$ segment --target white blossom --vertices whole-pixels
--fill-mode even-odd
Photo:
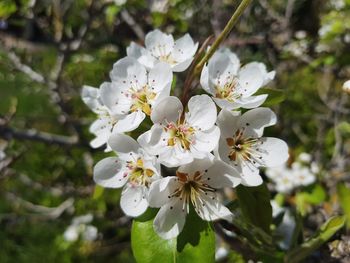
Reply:
[[[113,69],[110,74],[112,81],[112,85],[101,87],[101,96],[105,102],[115,113],[126,116],[123,120],[123,124],[126,130],[130,131],[138,127],[145,117],[151,114],[153,105],[159,100],[165,97],[169,96],[173,75],[169,66],[164,63],[158,63],[154,68],[147,72],[146,68],[133,58],[125,57],[114,64]]]
[[[78,240],[80,236],[82,240],[87,241],[91,241],[89,242],[96,240],[98,235],[98,231],[96,227],[90,224],[93,220],[93,216],[90,214],[86,214],[88,215],[85,215],[73,218],[71,225],[68,226],[63,235],[63,237],[66,241],[70,242],[74,242]]]
[[[169,0],[149,0],[149,5],[151,12],[155,12],[162,13],[164,14],[168,12],[169,6]]]
[[[213,96],[213,99],[219,107],[230,110],[240,108],[240,107],[248,109],[258,107],[266,100],[267,96],[266,94],[254,96],[252,95],[260,88],[265,85],[275,77],[275,71],[268,72],[265,65],[263,63],[253,62],[246,65],[241,68],[239,59],[236,55],[227,49],[223,49],[215,53],[209,61],[208,65],[204,66],[201,74],[200,83],[204,90]]]
[[[350,80],[349,80],[345,82],[342,87],[343,91],[349,94],[350,94]]]
[[[147,202],[149,187],[153,181],[160,178],[160,166],[156,163],[156,159],[145,152],[134,139],[129,136],[122,134],[113,134],[108,141],[109,146],[119,155],[116,157],[107,157],[96,164],[94,168],[94,179],[96,183],[104,187],[113,188],[123,188],[120,201],[121,207],[125,214],[134,217],[138,216],[145,212],[148,206],[148,200]]]
[[[298,159],[299,160],[302,162],[306,163],[310,163],[312,159],[311,155],[307,153],[303,152],[299,154]]]
[[[282,166],[270,168],[266,169],[266,173],[267,177],[275,183],[275,188],[278,193],[282,193],[287,194],[291,192],[295,187],[295,183],[294,180],[296,179],[290,169],[288,169],[286,165],[282,165]]]
[[[219,160],[213,161],[208,158],[203,159],[195,159],[192,163],[179,167],[175,176],[169,176],[154,182],[151,186],[149,197],[149,203],[151,207],[161,207],[154,220],[154,229],[163,239],[170,239],[176,237],[182,230],[184,226],[186,218],[191,206],[202,219],[206,221],[212,221],[220,218],[227,219],[231,219],[232,215],[230,211],[221,203],[216,192],[223,187],[235,187],[241,182],[238,173],[234,176],[227,174],[227,165]]]
[[[217,122],[221,132],[217,153],[220,158],[225,162],[236,168],[240,173],[242,177],[242,184],[248,186],[255,186],[262,183],[262,179],[259,174],[259,167],[271,167],[278,166],[285,162],[288,158],[288,147],[286,143],[279,139],[271,137],[262,137],[264,128],[276,124],[276,115],[269,108],[256,108],[241,115],[239,112],[231,112],[224,109],[220,112]]]
[[[160,101],[154,108],[151,115],[151,119],[154,124],[151,129],[143,134],[138,139],[138,143],[153,155],[158,155],[158,160],[164,165],[170,167],[174,167],[192,162],[194,158],[202,159],[208,156],[214,149],[217,145],[220,134],[220,130],[215,124],[217,116],[216,106],[209,96],[205,95],[198,95],[191,98],[188,103],[188,112],[184,112],[183,106],[179,99],[175,97],[168,97]]]
[[[268,168],[265,172],[268,178],[274,183],[276,191],[280,193],[289,194],[295,189],[302,186],[307,186],[313,184],[316,180],[316,175],[319,171],[317,164],[311,161],[311,156],[306,153],[301,153],[298,157],[296,162],[292,163],[291,167],[287,167],[286,164],[280,165],[282,166]]]
[[[316,178],[315,174],[307,167],[304,166],[297,162],[292,164],[292,169],[291,169],[294,176],[294,184],[297,186],[306,186],[311,184],[315,182]]]
[[[84,102],[90,109],[98,115],[98,119],[93,122],[90,127],[89,131],[94,134],[96,138],[90,142],[91,147],[97,148],[105,144],[113,132],[124,132],[129,131],[137,127],[134,127],[127,125],[130,121],[127,120],[125,114],[119,114],[113,110],[113,106],[106,101],[106,96],[101,96],[101,90],[105,90],[110,88],[114,84],[106,82],[101,85],[99,89],[93,87],[87,86],[83,86],[81,95]],[[108,146],[107,151],[111,149]]]
[[[148,33],[145,38],[145,48],[133,42],[130,45],[127,49],[127,55],[135,58],[142,64],[148,68],[152,68],[159,62],[163,62],[169,64],[174,72],[181,72],[187,69],[191,63],[196,52],[198,47],[198,43],[194,43],[192,39],[189,34],[187,34],[175,41],[174,40],[172,34],[166,34],[157,29]]]

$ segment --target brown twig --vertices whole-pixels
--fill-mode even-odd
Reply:
[[[34,129],[26,130],[20,130],[13,128],[5,126],[0,126],[0,137],[1,137],[7,140],[14,139],[25,140],[29,140],[41,142],[50,144],[54,144],[64,146],[73,146],[78,144],[78,138],[75,136],[67,137],[69,136],[58,135],[44,132],[38,131]]]

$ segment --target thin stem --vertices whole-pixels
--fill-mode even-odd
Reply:
[[[231,31],[234,26],[237,22],[239,18],[243,13],[252,0],[242,0],[242,1],[228,22],[223,30],[212,45],[209,50],[202,59],[197,65],[194,72],[195,75],[198,75],[201,71],[206,62],[209,60],[220,45],[226,38]]]

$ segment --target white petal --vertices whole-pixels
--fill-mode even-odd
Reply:
[[[213,161],[212,160],[208,158],[203,158],[205,159],[196,159],[192,162],[188,164],[181,166],[178,169],[178,171],[182,173],[193,174],[198,171],[201,172],[202,172],[208,169],[213,165]]]
[[[181,101],[176,97],[172,96],[170,96],[159,101],[155,104],[152,110],[151,116],[151,120],[155,123],[161,123],[165,121],[172,122],[176,122],[180,115],[181,115],[183,108]]]
[[[263,137],[265,138],[261,138],[263,142],[259,147],[260,151],[262,152],[261,157],[262,157],[262,161],[266,167],[271,167],[278,166],[282,164],[287,161],[289,157],[287,144],[282,140],[276,138],[268,137]]]
[[[171,146],[164,148],[167,150],[163,152],[159,156],[158,160],[164,165],[168,167],[175,167],[186,164],[192,162],[194,157],[192,153],[190,151],[182,149],[182,147],[178,144],[173,145],[175,146],[169,147]]]
[[[142,65],[135,59],[131,57],[126,57],[121,59],[113,65],[113,68],[110,74],[110,78],[114,81],[120,85],[126,85],[131,86],[135,88],[140,88],[147,84],[147,73],[145,67]]]
[[[147,34],[145,38],[145,45],[147,50],[151,52],[155,55],[162,55],[160,54],[166,55],[170,53],[173,49],[174,45],[174,40],[172,36],[164,33],[157,29],[155,29]]]
[[[243,67],[242,67],[239,73],[238,79],[244,93],[243,93],[245,97],[253,94],[261,87],[262,87],[264,81],[264,77],[260,69],[257,65],[249,65],[249,64]]]
[[[214,103],[211,98],[207,95],[196,95],[198,96],[194,96],[189,100],[188,104],[188,108],[189,110],[187,114],[186,112],[186,119],[188,123],[192,126],[197,127],[203,130],[207,130],[211,128],[212,128],[216,121],[217,116],[217,112],[216,107]]]
[[[100,107],[101,107],[101,104],[99,100],[100,93],[99,89],[89,86],[84,85],[82,89],[81,94],[82,99],[87,106],[92,110],[95,111]]]
[[[256,167],[252,165],[241,165],[241,180],[242,178],[241,184],[245,186],[257,186],[262,184],[263,182],[263,181],[259,173],[259,169]]]
[[[192,57],[190,58],[185,60],[172,66],[172,70],[175,72],[180,72],[184,71],[189,67],[192,62],[193,58]]]
[[[121,97],[120,90],[112,83],[108,82],[104,82],[100,87],[101,99],[104,105],[111,109],[117,104],[120,97]]]
[[[217,147],[220,136],[220,130],[217,126],[213,126],[211,129],[204,131],[196,131],[193,144],[191,144],[191,150],[193,153],[198,152],[204,153],[208,153],[212,151]]]
[[[200,83],[203,89],[208,93],[212,95],[215,95],[212,91],[209,86],[209,76],[208,67],[209,66],[205,65],[202,70],[200,78]]]
[[[93,148],[98,148],[105,144],[106,144],[107,140],[107,137],[102,135],[101,133],[100,135],[96,135],[96,137],[92,140],[90,142],[90,146]]]
[[[267,72],[267,69],[265,64],[257,62],[252,62],[246,65],[247,66],[255,66],[259,67],[264,78],[264,79],[263,85],[265,85],[270,82],[270,81],[274,79],[276,73],[275,71]]]
[[[227,99],[223,99],[215,98],[213,96],[213,99],[218,106],[222,109],[230,110],[234,110],[240,108],[241,106],[241,105],[235,102],[226,100]]]
[[[124,171],[125,167],[121,161],[116,157],[108,157],[104,159],[103,159],[96,164],[94,168],[93,178],[96,183],[104,187],[113,188],[119,188],[123,186],[127,181],[128,180],[128,176],[124,176]]]
[[[138,143],[131,137],[127,135],[123,134],[112,134],[108,141],[108,144],[115,152],[124,154],[128,154],[132,152],[135,153],[137,153],[140,147]]]
[[[78,228],[80,228],[76,225],[70,225],[65,231],[63,235],[64,239],[69,242],[74,242],[78,240],[79,236]]]
[[[218,149],[217,148],[218,157],[225,162],[225,163],[230,164],[232,163],[228,156],[230,155],[230,151],[231,151],[228,145],[227,146],[226,138],[222,136],[221,136],[219,140]]]
[[[166,136],[162,126],[156,124],[151,127],[151,130],[148,131],[140,135],[137,140],[140,145],[149,153],[153,155],[156,155],[161,153],[165,151],[167,146],[166,147],[166,142],[163,141],[164,136]]]
[[[217,123],[221,131],[221,137],[225,139],[233,136],[233,135],[236,131],[238,127],[238,123],[239,117],[240,112],[232,112],[225,109],[222,109],[219,114],[217,119]]]
[[[178,201],[178,202],[175,201],[162,206],[154,220],[154,231],[164,239],[169,239],[174,238],[179,235],[182,230],[184,226],[187,213],[182,210],[182,202]]]
[[[261,107],[263,108],[258,108],[250,110],[246,112],[241,116],[239,120],[238,127],[246,127],[246,129],[244,133],[248,136],[254,136],[254,135],[258,137],[262,136],[265,127],[271,126],[275,124],[277,120],[275,113],[270,109],[269,108],[265,108]]]
[[[156,61],[145,48],[133,42],[132,42],[128,48],[127,49],[127,55],[136,59],[143,65],[148,68],[153,68],[154,65]]]
[[[210,86],[212,89],[217,85],[221,86],[222,85],[226,83],[227,77],[234,75],[235,66],[232,63],[229,57],[226,55],[220,52],[216,52],[213,56],[209,61],[208,66],[209,76]]]
[[[263,95],[253,96],[252,96],[244,98],[243,97],[237,100],[236,103],[238,107],[236,108],[241,107],[246,109],[250,109],[258,107],[262,104],[264,103],[268,96],[267,94],[261,94]]]
[[[116,99],[116,101],[113,105],[112,103],[111,106],[109,109],[110,113],[114,116],[118,116],[118,119],[121,119],[125,117],[125,115],[129,113],[132,105],[132,100],[130,97],[126,97],[124,92],[124,94],[120,94]]]
[[[241,178],[239,172],[233,167],[220,160],[215,160],[212,166],[208,168],[207,172],[203,175],[203,180],[206,180],[211,187],[218,189],[226,187],[236,187],[241,182]]]
[[[202,194],[200,198],[201,198],[204,204],[197,208],[197,213],[203,220],[207,221],[211,221],[216,220],[221,218],[222,219],[231,220],[232,218],[232,213],[225,206],[220,203],[216,196],[203,195]]]
[[[166,203],[170,201],[169,197],[175,190],[179,185],[176,177],[174,176],[170,176],[163,178],[152,183],[149,192],[148,200],[150,208],[151,207],[160,207],[164,205]]]
[[[184,61],[188,59],[193,57],[198,47],[198,43],[194,44],[194,43],[190,35],[187,33],[182,37],[176,40],[174,44],[174,49],[172,53],[173,58],[177,61],[183,62]]]
[[[173,75],[172,71],[169,65],[163,62],[159,62],[154,68],[150,70],[149,75],[149,86],[153,89],[151,90],[157,93],[158,93],[166,89],[167,91],[167,96],[169,96],[170,92],[171,82],[172,84]]]
[[[235,75],[237,74],[240,67],[240,61],[238,57],[235,53],[231,52],[230,49],[226,48],[221,48],[223,49],[219,49],[219,51],[227,56],[228,56],[231,61],[232,65],[231,66],[231,73]]]
[[[92,124],[89,129],[90,132],[94,134],[97,137],[90,142],[91,147],[96,148],[100,147],[101,146],[106,143],[108,139],[111,134],[112,126],[109,122],[109,119],[105,118],[101,118],[103,119],[98,119],[92,123]]]
[[[143,186],[133,186],[129,184],[125,186],[121,195],[120,204],[122,209],[125,214],[132,217],[136,217],[141,215],[142,214],[147,210],[148,204],[145,194],[145,190]]]
[[[147,116],[143,112],[138,110],[127,115],[122,119],[121,119],[117,122],[113,131],[114,132],[120,133],[121,132],[126,132],[134,130],[138,127],[145,118]]]

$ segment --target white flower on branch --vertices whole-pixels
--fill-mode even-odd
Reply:
[[[68,226],[63,235],[64,239],[69,242],[74,242],[78,240],[80,236],[80,238],[85,241],[91,241],[89,242],[96,240],[98,236],[98,229],[94,226],[90,224],[93,220],[93,216],[90,214],[85,214],[87,215],[80,216],[73,218],[71,225]]]
[[[259,167],[272,167],[282,165],[288,158],[288,147],[286,143],[280,139],[269,137],[262,137],[264,128],[276,124],[276,115],[269,108],[256,108],[241,115],[239,112],[231,112],[224,109],[220,112],[217,122],[221,132],[217,153],[222,160],[234,167],[239,171],[242,177],[242,184],[248,186],[256,186],[262,184],[262,179],[259,174]]]
[[[129,57],[125,57],[114,64],[113,69],[110,74],[112,81],[112,85],[106,86],[101,88],[101,96],[105,101],[105,103],[111,107],[115,113],[122,115],[126,115],[123,124],[129,131],[138,127],[145,117],[151,115],[153,105],[159,100],[165,97],[169,96],[173,75],[169,66],[164,63],[158,63],[154,68],[147,72],[145,67],[136,60]]]
[[[345,82],[342,87],[343,91],[349,94],[350,94],[350,80],[349,80]]]
[[[130,45],[127,49],[127,55],[135,58],[142,64],[148,68],[152,68],[159,62],[164,62],[170,65],[173,72],[181,72],[187,69],[191,63],[196,52],[198,47],[198,43],[194,43],[192,39],[189,34],[187,34],[175,41],[174,40],[171,34],[166,34],[157,29],[148,33],[145,38],[145,48],[133,42]]]
[[[266,67],[263,63],[253,62],[248,64],[241,68],[239,58],[227,49],[225,49],[215,53],[209,61],[208,65],[204,66],[201,74],[200,83],[204,90],[213,96],[213,99],[219,107],[229,110],[240,108],[244,108],[248,109],[258,107],[266,100],[267,96],[266,94],[254,96],[252,95],[260,88],[265,85],[275,77],[275,71],[267,72]]]
[[[100,89],[88,86],[83,86],[82,93],[81,95],[84,102],[90,109],[98,115],[98,119],[93,122],[90,127],[89,131],[97,137],[90,142],[91,147],[97,148],[107,143],[107,141],[113,132],[124,132],[132,130],[134,127],[127,125],[127,118],[125,121],[125,114],[117,114],[113,109],[113,105],[110,105],[106,100],[106,96],[102,97],[101,94],[101,89],[105,90],[109,88],[112,84],[106,82],[101,85]],[[111,150],[108,146],[106,150]]]
[[[175,167],[192,162],[195,158],[202,159],[211,155],[210,153],[217,145],[220,134],[220,130],[215,124],[217,116],[216,106],[209,96],[205,95],[200,95],[190,98],[188,105],[188,112],[185,112],[182,104],[178,98],[171,96],[164,99],[155,105],[151,115],[151,119],[154,124],[151,129],[143,134],[138,139],[138,143],[153,155],[158,155],[158,160],[164,165],[170,167]]]
[[[108,141],[109,146],[119,155],[116,157],[109,157],[102,160],[95,165],[94,170],[94,179],[96,183],[104,187],[113,188],[123,188],[120,201],[122,209],[126,215],[136,217],[145,212],[148,206],[148,191],[150,186],[153,181],[160,178],[160,166],[156,163],[156,159],[145,152],[133,138],[123,134],[113,134]]]
[[[182,230],[184,226],[187,214],[189,213],[192,206],[201,219],[207,221],[211,221],[222,218],[230,220],[232,216],[231,212],[218,200],[217,190],[226,187],[236,187],[241,181],[239,174],[231,175],[227,173],[227,165],[219,160],[213,161],[208,158],[203,159],[195,159],[192,163],[179,167],[175,176],[166,177],[153,183],[150,189],[149,200],[150,207],[161,207],[154,221],[154,229],[163,239],[170,239],[176,237]]]
[[[305,153],[301,153],[298,157],[297,161],[291,164],[291,167],[287,167],[285,164],[281,166],[277,167],[268,168],[265,173],[270,180],[274,183],[276,191],[281,193],[288,194],[296,188],[303,186],[307,186],[313,184],[316,180],[316,175],[319,171],[318,165],[311,161],[311,156]]]

